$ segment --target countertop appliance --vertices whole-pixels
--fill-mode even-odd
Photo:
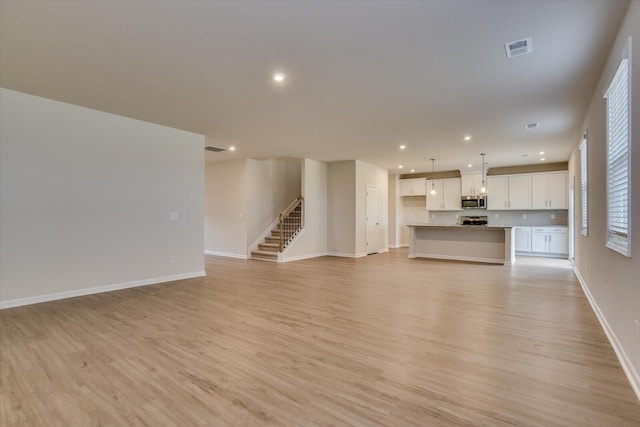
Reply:
[[[459,219],[460,225],[467,226],[486,226],[488,223],[488,216],[461,216]]]
[[[471,196],[462,196],[461,201],[461,209],[487,209],[487,196],[478,196],[475,195]]]

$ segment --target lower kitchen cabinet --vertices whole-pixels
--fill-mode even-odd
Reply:
[[[517,226],[515,229],[515,252],[531,252],[532,248],[532,244],[531,240],[532,236],[532,232],[531,227],[527,227]]]
[[[531,235],[531,252],[538,253],[564,255],[568,254],[567,247],[567,227],[533,227]]]

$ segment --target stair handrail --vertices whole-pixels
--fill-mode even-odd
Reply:
[[[301,205],[304,199],[302,195],[299,195],[279,216],[279,231],[280,229],[279,238],[279,252],[282,252],[284,249],[284,222],[299,205]],[[300,227],[302,226],[303,216],[303,212],[301,212]]]

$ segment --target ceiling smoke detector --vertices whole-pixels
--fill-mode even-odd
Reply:
[[[540,125],[539,123],[527,123],[529,124],[525,124],[525,128],[529,130],[531,129],[535,129],[541,126]]]
[[[217,147],[213,146],[206,146],[205,149],[207,151],[218,152],[222,152],[226,151],[226,148]]]
[[[506,55],[508,59],[526,54],[532,53],[532,37],[527,38],[507,43],[505,43],[505,47]]]

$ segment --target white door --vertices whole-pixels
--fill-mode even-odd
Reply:
[[[366,222],[367,230],[366,234],[367,244],[366,246],[367,254],[378,253],[378,228],[379,224],[378,215],[378,191],[377,187],[367,185],[366,198],[366,216],[367,224]]]

